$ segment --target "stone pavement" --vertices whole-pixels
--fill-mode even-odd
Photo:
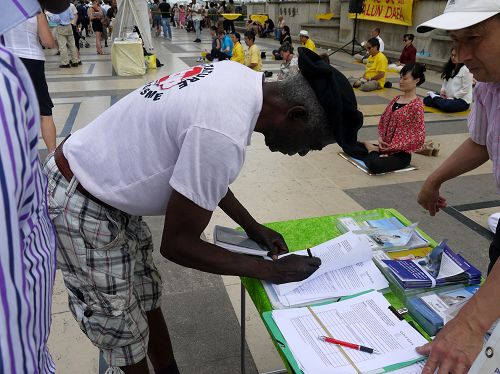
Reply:
[[[412,162],[419,170],[382,176],[367,176],[338,156],[339,146],[332,145],[320,152],[313,152],[304,157],[290,157],[268,151],[260,134],[254,134],[243,171],[231,189],[260,223],[332,214],[379,207],[393,207],[413,221],[419,221],[422,229],[436,239],[448,238],[451,246],[485,272],[487,263],[487,249],[491,236],[485,228],[487,216],[500,208],[491,173],[491,164],[487,163],[478,169],[443,186],[442,191],[448,199],[449,207],[432,219],[415,202],[421,182],[468,136],[465,114],[455,115],[428,112],[425,116],[428,138],[441,143],[439,157],[414,156]],[[171,333],[174,350],[182,373],[238,373],[240,367],[239,338],[240,281],[237,277],[219,276],[181,267],[166,260],[156,250],[155,259],[164,279],[162,307]],[[92,48],[82,48],[82,67],[59,70],[59,57],[47,51],[46,75],[55,106],[54,113],[59,142],[71,132],[83,127],[122,97],[144,83],[195,64],[202,50],[211,48],[209,33],[204,30],[201,44],[193,43],[194,35],[183,30],[173,29],[173,41],[156,37],[154,41],[157,54],[165,66],[140,77],[119,77],[113,74],[110,55],[97,55],[91,37]],[[99,369],[98,351],[79,330],[67,307],[67,297],[59,271],[54,292],[53,326],[49,344],[59,373],[97,373]],[[283,370],[283,365],[254,308],[247,301],[247,373],[262,373]],[[360,133],[361,139],[377,139],[376,127],[380,115],[389,101],[398,93],[398,75],[390,72],[389,77],[395,88],[370,93],[356,92],[360,108],[365,116],[365,124]],[[348,76],[361,76],[364,66],[353,62],[350,56],[339,52],[331,57],[331,63]],[[277,72],[280,62],[271,60],[271,50],[277,48],[278,42],[268,39],[258,39],[256,44],[268,53],[262,69]],[[217,210],[204,234],[210,241],[214,224],[236,226],[221,211]],[[427,81],[418,92],[422,96],[429,90],[437,90],[440,85],[439,73],[428,72]],[[160,245],[163,217],[148,217],[157,249]],[[40,139],[40,155],[45,156],[44,144]]]

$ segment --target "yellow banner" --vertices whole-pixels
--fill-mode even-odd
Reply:
[[[363,19],[388,23],[410,26],[412,25],[412,12],[413,0],[365,0],[362,13],[358,14],[358,19]],[[349,18],[355,18],[355,13],[349,13]]]

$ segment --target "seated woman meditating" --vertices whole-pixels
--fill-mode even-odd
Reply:
[[[437,108],[445,112],[451,113],[456,112],[460,112],[468,109],[472,101],[473,81],[473,75],[463,63],[459,63],[456,51],[452,49],[450,58],[445,67],[441,76],[443,83],[440,92],[436,93],[429,91],[428,96],[423,99],[424,105]]]
[[[290,33],[290,29],[289,26],[285,25],[282,30],[281,33],[280,39],[279,39],[281,47],[284,43],[287,43],[292,46],[292,41]],[[277,50],[273,50],[272,53],[274,56],[275,60],[282,60],[281,54],[278,48]]]
[[[378,126],[378,145],[370,142],[360,142],[366,150],[354,156],[364,161],[369,171],[376,174],[398,170],[407,167],[411,160],[411,153],[420,150],[424,144],[425,138],[424,109],[422,101],[416,96],[416,87],[425,82],[425,67],[420,63],[405,65],[400,73],[400,89],[403,93],[395,97],[388,105],[381,117]]]

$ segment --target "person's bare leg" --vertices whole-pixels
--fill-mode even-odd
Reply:
[[[179,371],[172,370],[176,367],[172,347],[167,326],[162,313],[161,308],[157,308],[146,313],[148,319],[149,333],[148,356],[154,368],[157,373],[173,374]]]
[[[42,137],[47,148],[49,153],[56,149],[56,129],[55,124],[53,120],[53,116],[45,116],[41,115],[41,131]]]
[[[96,39],[96,49],[98,54],[102,54],[101,38],[101,32],[96,31],[95,33]]]

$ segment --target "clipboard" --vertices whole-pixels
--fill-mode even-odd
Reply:
[[[297,374],[303,374],[303,371],[301,370],[283,335],[274,321],[272,315],[272,311],[262,312],[262,319],[267,329],[272,337],[279,352],[282,357],[286,358],[285,364],[288,371]],[[403,362],[391,365],[368,372],[366,373],[386,373],[406,367],[426,359],[424,357],[417,359]],[[347,300],[372,291],[374,290],[368,290],[363,292],[353,295],[340,298],[338,301]],[[416,328],[428,341],[431,338],[420,328]],[[414,322],[412,318],[408,316],[405,320]],[[419,326],[414,323],[410,324],[415,328]],[[391,298],[386,297],[392,306]],[[321,303],[315,305],[322,305],[328,303]]]

